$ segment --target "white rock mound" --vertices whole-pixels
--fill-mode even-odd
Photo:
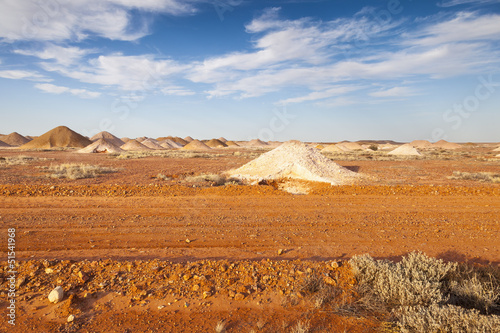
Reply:
[[[421,156],[420,152],[414,147],[410,144],[405,144],[393,150],[388,153],[389,155],[412,156]]]
[[[81,149],[76,152],[79,153],[120,153],[124,151],[119,147],[110,142],[106,139],[98,139],[98,140],[84,148]]]
[[[288,141],[273,150],[261,155],[261,156],[237,169],[228,171],[228,175],[238,179],[256,182],[263,180],[293,179],[332,183],[332,185],[339,185],[351,183],[362,176],[337,164],[321,154],[318,149],[310,147],[299,141]]]

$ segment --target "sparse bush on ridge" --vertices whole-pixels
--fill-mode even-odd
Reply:
[[[78,179],[89,178],[94,178],[101,174],[116,172],[117,170],[113,168],[92,165],[76,164],[62,164],[58,165],[52,165],[47,168],[47,172],[52,172],[47,176],[51,178],[65,178],[74,180]]]
[[[474,173],[466,172],[454,171],[452,176],[448,177],[449,179],[460,180],[472,180],[486,182],[500,183],[500,173],[484,172],[480,172]]]
[[[193,176],[188,176],[184,178],[184,182],[196,183],[203,182],[208,182],[215,186],[229,185],[230,184],[236,185],[240,183],[239,180],[231,178],[226,178],[225,176],[216,174],[203,174],[199,175]]]

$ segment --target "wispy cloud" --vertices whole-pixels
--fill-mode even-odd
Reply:
[[[83,57],[95,51],[82,49],[78,47],[67,47],[56,45],[50,43],[41,50],[28,50],[22,49],[14,50],[14,53],[24,55],[30,56],[34,56],[41,59],[48,60],[53,60],[57,63],[64,66],[69,66],[80,62]]]
[[[469,4],[473,4],[480,5],[489,4],[500,3],[500,1],[498,0],[449,0],[447,1],[443,1],[439,3],[438,2],[438,6],[443,7],[451,7],[459,5]]]
[[[481,15],[477,13],[459,13],[450,18],[441,18],[440,22],[423,23],[402,35],[398,21],[381,25],[360,13],[352,18],[323,22],[305,18],[297,20],[283,20],[278,17],[279,9],[272,8],[246,26],[247,32],[258,36],[253,45],[255,50],[251,52],[232,53],[206,60],[195,65],[188,78],[195,82],[214,84],[207,92],[209,97],[234,95],[240,98],[253,97],[293,87],[301,87],[311,91],[308,95],[282,100],[281,103],[295,103],[327,98],[328,93],[324,86],[344,84],[347,88],[364,81],[394,79],[403,80],[416,77],[439,78],[484,71],[488,66],[499,63],[499,49],[493,45],[500,37],[500,16],[491,14]],[[347,58],[339,51],[346,48],[358,48]],[[383,49],[379,47],[380,40],[385,44]],[[359,47],[355,40],[363,41]]]
[[[0,78],[13,79],[20,79],[34,81],[48,82],[52,80],[34,71],[18,70],[0,70]]]
[[[46,83],[42,84],[35,84],[35,88],[36,88],[45,92],[55,94],[69,93],[75,96],[82,98],[88,99],[95,98],[99,97],[102,93],[89,91],[85,89],[73,89],[66,87],[62,86],[58,86],[51,84]]]
[[[178,0],[60,0],[56,1],[0,1],[0,41],[36,40],[47,41],[82,40],[90,36],[97,36],[117,40],[135,40],[148,34],[148,20],[142,19],[142,24],[132,24],[133,17],[129,10],[134,9],[140,12],[160,12],[175,15],[183,15],[192,13],[196,11],[191,2]]]
[[[370,96],[375,97],[387,98],[388,97],[397,97],[397,98],[416,95],[416,92],[412,89],[408,87],[395,87],[384,90],[381,90],[374,92],[369,93]]]
[[[121,54],[116,54],[107,56],[102,55],[96,58],[91,59],[86,63],[76,66],[67,67],[51,63],[42,63],[42,67],[47,71],[52,71],[60,74],[83,82],[102,85],[130,91],[138,90],[142,91],[147,90],[160,90],[170,84],[165,80],[170,76],[185,70],[188,66],[179,64],[172,60],[157,60],[153,55],[129,56],[125,56]]]

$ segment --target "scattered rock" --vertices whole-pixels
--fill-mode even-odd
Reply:
[[[236,296],[235,294],[234,298],[236,301],[240,301],[245,299],[245,295],[242,293],[236,293]]]
[[[278,251],[278,255],[281,255],[285,252],[284,251],[283,249],[279,249]]]
[[[51,303],[57,303],[59,302],[63,299],[64,295],[64,291],[62,287],[60,286],[58,286],[52,290],[49,294],[48,298]]]
[[[204,291],[206,292],[203,292],[203,298],[205,299],[211,296],[212,294],[212,293],[208,291]]]
[[[69,315],[67,319],[68,324],[69,323],[74,321],[75,320],[75,316],[73,315]]]

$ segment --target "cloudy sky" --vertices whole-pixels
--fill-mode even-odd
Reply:
[[[390,139],[402,141],[417,139],[460,141],[500,141],[500,0],[449,0],[427,1],[395,0],[308,0],[1,0],[0,8],[0,134],[17,131],[25,135],[39,135],[59,125],[65,125],[84,135],[92,135],[105,129],[121,137],[188,135],[202,139],[222,136],[232,139],[242,139],[328,141],[371,139]]]

